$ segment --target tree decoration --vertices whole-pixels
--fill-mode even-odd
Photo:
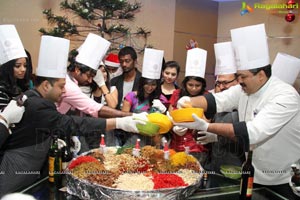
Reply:
[[[288,0],[287,5],[288,12],[285,17],[285,19],[287,22],[291,22],[295,20],[295,14],[293,12],[294,5],[296,4],[295,0]]]
[[[98,34],[112,43],[109,51],[118,50],[127,45],[135,48],[139,53],[143,52],[145,47],[150,47],[152,46],[147,44],[147,39],[152,32],[141,27],[137,27],[136,31],[133,31],[127,26],[123,24],[134,21],[134,15],[141,9],[141,3],[137,2],[133,3],[129,3],[128,0],[71,0],[63,0],[60,4],[61,9],[72,14],[72,19],[70,19],[66,16],[58,16],[52,13],[51,9],[44,10],[43,12],[52,28],[47,29],[43,28],[40,28],[40,32],[45,35],[50,35],[60,37],[67,37],[72,40],[83,41],[87,34],[91,32]]]

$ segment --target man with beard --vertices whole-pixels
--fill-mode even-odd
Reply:
[[[238,67],[237,71],[238,79],[240,85],[234,86],[222,92],[205,96],[192,98],[186,97],[182,97],[178,102],[178,106],[184,107],[185,102],[189,100],[193,107],[201,107],[206,111],[214,113],[237,109],[239,114],[239,122],[235,123],[208,123],[204,120],[193,115],[195,121],[188,123],[178,123],[178,125],[190,128],[195,128],[228,137],[234,140],[238,140],[245,145],[246,151],[250,148],[253,152],[253,156],[252,163],[255,169],[254,178],[254,187],[266,187],[276,192],[289,199],[297,199],[289,186],[290,177],[290,165],[299,161],[300,138],[300,106],[299,95],[295,89],[290,85],[271,75],[271,68],[269,57],[268,47],[264,24],[258,25],[250,26],[231,30],[231,36],[235,52]],[[281,66],[287,68],[290,66]]]
[[[93,99],[84,94],[78,85],[85,86],[83,85],[88,85],[94,80],[100,89],[105,83],[103,75],[97,72],[102,60],[106,53],[110,45],[108,41],[98,35],[91,33],[89,33],[85,41],[78,49],[78,54],[68,67],[68,73],[66,79],[66,83],[65,87],[66,91],[62,96],[61,101],[57,105],[58,111],[63,114],[76,115],[82,116],[85,114],[94,117],[102,117],[106,118],[117,117],[130,116],[133,114],[109,107],[97,102]],[[88,137],[80,137],[79,139],[81,143],[81,152],[86,151],[89,149],[98,147],[100,138],[99,135],[90,136]],[[115,135],[108,133],[106,136],[106,141],[109,146],[115,144]],[[72,139],[77,143],[78,141],[76,137]],[[109,93],[104,95],[110,95]]]
[[[107,40],[97,35],[90,33],[81,47],[79,48],[79,52],[75,59],[75,63],[71,63],[68,68],[69,73],[66,78],[66,93],[63,94],[62,99],[57,105],[58,111],[63,114],[78,114],[75,112],[80,111],[94,117],[103,117],[107,118],[112,117],[119,117],[132,115],[132,113],[128,113],[117,110],[96,102],[83,93],[78,85],[88,85],[94,80],[98,78],[96,75],[97,70],[100,65],[101,61],[105,54],[110,44]],[[100,88],[105,82],[102,75],[102,77],[95,81]]]
[[[118,55],[121,67],[122,67],[123,73],[119,76],[116,77],[111,80],[111,86],[116,86],[116,87],[118,91],[118,104],[116,108],[120,110],[121,110],[123,100],[127,93],[131,92],[132,91],[136,91],[138,88],[138,80],[139,80],[141,76],[141,72],[136,69],[135,65],[137,61],[137,54],[135,50],[131,47],[130,46],[126,46],[119,51]]]

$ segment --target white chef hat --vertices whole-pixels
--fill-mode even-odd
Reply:
[[[237,66],[238,70],[246,70],[259,68],[270,64],[269,56],[269,52],[266,33],[264,24],[255,25],[234,29],[231,30],[231,36],[234,49],[235,53]]]
[[[105,39],[98,35],[91,33],[89,33],[83,44],[78,49],[78,54],[75,58],[76,62],[83,64],[95,70],[97,70],[107,51],[108,50],[111,43]]]
[[[195,76],[203,78],[205,77],[206,63],[207,55],[207,51],[199,48],[194,48],[187,51],[186,67],[185,76]]]
[[[277,77],[289,84],[293,85],[299,73],[300,69],[300,59],[290,55],[283,53],[277,53],[277,54],[272,66],[272,75]]]
[[[53,78],[65,78],[66,76],[67,70],[68,56],[70,41],[66,39],[57,37],[49,36],[42,36],[41,41],[39,54],[38,65],[36,71],[36,75],[39,76]]]
[[[28,57],[27,56],[23,46],[17,31],[14,25],[0,25],[0,64],[3,64],[11,60],[20,58],[24,57]]]
[[[0,199],[3,200],[21,200],[19,199],[26,200],[35,200],[37,199],[32,196],[27,194],[17,193],[9,193],[11,194],[7,194]]]
[[[215,42],[214,47],[216,62],[215,71],[215,75],[232,74],[236,73],[237,69],[236,63],[235,61],[234,52],[232,44],[232,42],[223,42],[221,43],[216,43]]]
[[[163,50],[159,50],[147,48],[145,48],[143,62],[142,73],[142,77],[152,79],[160,79],[161,75],[161,71],[164,53],[164,51]]]

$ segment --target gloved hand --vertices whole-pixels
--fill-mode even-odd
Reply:
[[[167,109],[161,102],[159,99],[154,99],[152,102],[152,107],[158,109],[161,113],[165,113]]]
[[[197,135],[198,133],[197,142],[203,145],[206,144],[214,142],[217,142],[218,140],[218,138],[216,134],[210,132],[204,131],[199,131],[198,130]],[[199,134],[203,135],[199,137]]]
[[[137,130],[136,124],[140,124],[145,125],[146,123],[146,122],[140,119],[136,119],[132,116],[126,116],[128,117],[116,118],[116,127],[117,129],[121,129],[128,132],[135,133],[139,133],[138,128]]]
[[[148,121],[148,116],[147,118],[148,113],[147,112],[144,112],[140,113],[133,113],[132,117],[134,118],[132,119],[138,119],[146,121]]]
[[[81,143],[78,137],[76,136],[72,136],[71,139],[71,141],[73,144],[70,149],[70,151],[74,154],[72,155],[77,155],[81,148]]]
[[[104,84],[105,86],[105,82],[103,74],[101,70],[99,69],[98,68],[96,75],[93,79],[98,86],[99,87],[103,86]]]
[[[188,128],[177,126],[173,126],[173,129],[172,129],[174,133],[175,133],[180,136],[182,136],[187,132]]]
[[[190,122],[178,123],[173,122],[174,125],[176,125],[184,127],[191,129],[201,130],[203,131],[207,131],[209,124],[210,123],[208,123],[204,120],[200,118],[195,114],[193,112],[192,117],[193,117],[195,121],[194,122]]]
[[[191,101],[190,97],[186,96],[184,96],[180,98],[177,102],[177,108],[180,108],[178,109],[183,108],[192,107],[191,105]]]
[[[58,149],[62,149],[63,147],[67,146],[66,142],[63,140],[58,138]]]
[[[23,114],[25,110],[25,107],[23,106],[18,106],[16,100],[11,100],[7,106],[5,108],[0,115],[6,120],[7,124],[19,123],[22,118]],[[26,95],[25,97],[27,98]]]

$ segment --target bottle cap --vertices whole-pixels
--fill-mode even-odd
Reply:
[[[169,151],[169,149],[167,141],[165,139],[164,144],[164,151]]]
[[[106,146],[104,138],[105,137],[104,134],[101,134],[101,137],[100,146]]]
[[[140,149],[140,141],[139,137],[136,141],[135,148],[136,149]]]
[[[167,160],[169,159],[169,149],[167,141],[165,139],[164,144],[164,159]]]

